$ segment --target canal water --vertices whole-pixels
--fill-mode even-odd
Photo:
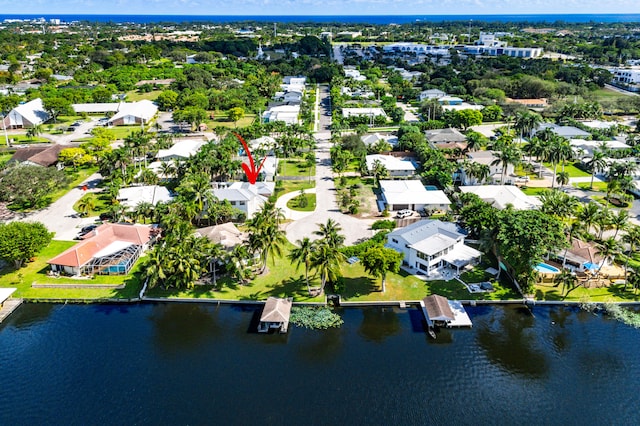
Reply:
[[[353,308],[338,310],[346,322],[340,330],[313,331],[292,327],[288,335],[260,335],[250,331],[260,308],[177,303],[124,305],[73,305],[25,304],[0,326],[0,425],[175,424],[415,424],[469,425],[488,424],[640,424],[640,366],[640,331],[599,316],[565,307],[534,307],[533,316],[522,307],[469,307],[474,329],[442,330],[434,342],[423,332],[421,314],[417,309]]]

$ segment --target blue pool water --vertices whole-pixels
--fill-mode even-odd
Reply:
[[[437,186],[431,185],[425,185],[425,189],[428,191],[433,191],[438,190]]]
[[[560,271],[559,269],[553,266],[549,265],[545,263],[539,263],[535,268],[538,272],[545,273],[559,273]]]

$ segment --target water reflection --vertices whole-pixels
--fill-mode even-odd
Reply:
[[[570,334],[568,328],[572,323],[571,319],[574,315],[574,313],[571,309],[564,307],[561,308],[555,307],[549,311],[549,316],[552,325],[551,332],[551,342],[558,353],[566,352],[570,347]]]
[[[48,320],[57,305],[48,303],[26,303],[11,314],[11,315],[5,323],[10,325],[18,329],[27,328],[36,324],[44,322]]]
[[[161,351],[172,354],[185,351],[191,351],[203,345],[220,336],[222,330],[216,318],[217,313],[214,308],[203,304],[184,304],[175,303],[171,304],[161,304],[155,305],[149,318],[154,326],[154,342]]]
[[[397,314],[393,308],[389,307],[382,307],[378,309],[366,309],[362,310],[362,321],[358,330],[358,334],[367,340],[379,343],[383,341],[388,337],[398,334],[401,329],[400,322]]]
[[[493,310],[487,320],[480,323],[477,329],[477,342],[484,351],[488,359],[495,365],[499,366],[512,373],[534,378],[543,378],[549,373],[549,363],[542,348],[537,347],[537,335],[534,329],[535,319],[527,308],[517,307],[506,307],[501,310]]]

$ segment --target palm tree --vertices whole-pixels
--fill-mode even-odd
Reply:
[[[317,245],[312,257],[311,265],[319,272],[321,280],[321,293],[323,292],[327,282],[334,282],[341,273],[341,265],[345,258],[344,254],[336,247],[332,245],[329,241],[323,241]]]
[[[593,224],[596,223],[597,219],[600,214],[600,207],[595,203],[587,203],[585,204],[581,204],[577,214],[577,219],[585,225],[587,232],[590,232]]]
[[[537,128],[543,121],[542,117],[538,114],[527,111],[523,112],[517,111],[515,117],[514,128],[519,131],[521,140],[526,133],[530,139],[532,131]]]
[[[313,258],[313,254],[315,250],[315,245],[307,236],[301,240],[296,240],[296,247],[290,251],[288,258],[295,264],[297,270],[300,264],[304,264],[305,268],[305,277],[308,293],[311,294],[311,291],[309,281],[309,271],[311,267],[311,263]]]
[[[587,163],[587,165],[591,171],[591,178],[590,189],[593,189],[593,185],[595,174],[601,171],[606,167],[607,163],[605,159],[605,153],[600,150],[594,150],[592,157]]]
[[[537,161],[540,163],[538,172],[541,179],[542,175],[543,167],[542,163],[543,159],[547,158],[549,154],[550,148],[550,144],[548,140],[544,139],[535,136],[530,139],[528,143],[524,148],[530,159],[529,161],[531,162],[531,157],[535,156]]]
[[[560,187],[562,187],[568,184],[570,180],[570,176],[568,172],[564,171],[562,171],[558,173],[556,177],[556,181]]]
[[[135,209],[134,214],[138,220],[142,222],[142,223],[146,223],[146,220],[153,217],[154,209],[154,205],[149,202],[144,201],[137,204]]]
[[[522,156],[520,149],[515,146],[511,145],[505,145],[501,151],[492,153],[495,158],[490,165],[495,166],[502,165],[501,184],[504,184],[505,179],[507,171],[509,165],[513,165],[515,166],[520,163]]]
[[[563,269],[561,272],[554,277],[554,282],[558,285],[562,284],[562,288],[563,300],[567,296],[569,292],[575,288],[577,281],[576,275],[567,269]]]
[[[606,230],[611,229],[613,214],[612,210],[607,207],[600,209],[599,213],[596,217],[595,224],[598,230],[598,239],[602,240],[603,235]]]
[[[619,244],[614,238],[610,237],[603,241],[602,242],[599,247],[599,253],[601,257],[602,255],[602,260],[600,264],[598,270],[598,274],[602,268],[608,260],[614,258],[618,254],[620,249]]]
[[[613,238],[616,238],[620,230],[626,230],[629,225],[629,220],[630,216],[627,210],[619,210],[617,214],[613,214],[611,217],[611,225],[614,227],[615,231]]]
[[[550,149],[548,155],[547,160],[552,163],[553,171],[552,188],[555,187],[557,171],[557,167],[558,163],[562,163],[564,167],[564,162],[569,159],[572,155],[572,151],[571,146],[568,140],[562,137],[554,136],[550,143]]]
[[[164,244],[158,244],[151,250],[142,263],[142,269],[146,277],[149,288],[153,288],[159,284],[163,284],[167,277],[165,270],[165,261]]]
[[[226,262],[226,268],[232,277],[236,278],[241,285],[244,285],[247,281],[250,275],[250,271],[246,264],[249,257],[249,253],[245,245],[238,245],[227,255]]]
[[[78,201],[77,208],[80,213],[84,216],[88,215],[88,213],[92,211],[96,208],[97,202],[96,197],[92,194],[88,194],[83,197]]]
[[[540,194],[540,199],[542,202],[542,211],[548,214],[556,216],[564,221],[567,218],[571,217],[574,213],[579,203],[575,197],[558,190],[546,190]]]
[[[330,217],[325,224],[318,224],[319,230],[314,232],[315,235],[319,236],[331,246],[335,248],[339,248],[343,244],[345,239],[344,235],[338,233],[342,230],[340,225],[332,219]]]

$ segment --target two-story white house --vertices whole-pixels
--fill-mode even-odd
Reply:
[[[457,273],[467,265],[479,263],[482,253],[464,244],[465,235],[455,223],[432,220],[422,220],[403,228],[397,229],[387,235],[387,247],[394,249],[404,255],[403,265],[406,269],[429,276],[442,268],[451,268]]]
[[[219,200],[228,200],[233,207],[245,213],[247,219],[251,219],[255,213],[259,211],[267,200],[267,198],[259,194],[256,185],[251,185],[247,188],[242,187],[238,188],[230,188],[232,187],[214,189],[213,192],[214,196]]]
[[[398,158],[390,155],[372,154],[366,156],[367,169],[372,172],[378,162],[387,170],[389,177],[410,177],[416,175],[416,168],[415,164],[411,158]]]

